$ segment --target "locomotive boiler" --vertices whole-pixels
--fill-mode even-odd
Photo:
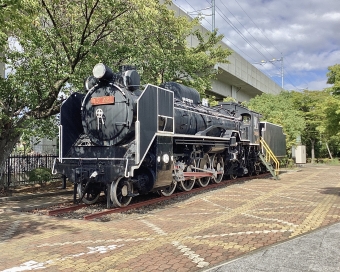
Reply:
[[[165,196],[171,195],[175,190],[190,191],[195,185],[205,187],[211,182],[218,183],[225,177],[232,178],[239,176],[256,174],[266,170],[259,156],[261,149],[260,138],[264,127],[275,127],[277,133],[273,142],[277,155],[281,156],[285,154],[285,139],[281,128],[272,124],[267,126],[260,123],[260,114],[249,110],[236,103],[221,103],[217,106],[211,107],[202,105],[199,94],[195,89],[187,87],[175,82],[168,82],[158,86],[148,84],[142,92],[140,88],[140,76],[132,66],[123,66],[118,73],[113,73],[109,67],[101,63],[94,66],[93,73],[85,82],[86,94],[74,93],[61,106],[59,134],[60,138],[59,157],[55,162],[53,172],[63,174],[74,183],[74,199],[90,204],[97,201],[101,192],[105,193],[108,207],[120,207],[128,205],[133,197],[151,192],[158,192]]]

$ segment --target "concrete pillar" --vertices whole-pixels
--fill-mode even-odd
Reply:
[[[231,91],[231,97],[235,99],[237,102],[238,100],[238,92],[239,92],[241,88],[238,88],[232,85],[231,88],[232,86]]]

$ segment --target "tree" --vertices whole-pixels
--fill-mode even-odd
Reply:
[[[322,136],[322,139],[325,143],[330,157],[332,158],[332,154],[329,147],[328,142],[336,143],[340,144],[340,100],[338,95],[328,95],[325,100],[320,103],[321,110],[325,117],[322,122],[318,128]],[[337,153],[337,150],[333,150],[333,153]]]
[[[317,142],[321,140],[320,135],[320,128],[326,117],[322,109],[321,105],[328,97],[330,93],[323,91],[311,91],[305,90],[302,92],[292,92],[292,97],[295,108],[301,112],[305,120],[306,126],[301,136],[302,139],[309,148],[310,145],[312,163],[314,163],[315,157],[315,146]]]
[[[327,140],[331,143],[333,143],[336,149],[335,153],[338,153],[340,142],[340,96],[339,98],[340,92],[340,64],[335,64],[335,65],[328,67],[329,72],[327,74],[328,79],[326,83],[334,85],[324,91],[330,92],[329,93],[328,99],[322,103],[323,107],[322,109],[325,113],[326,117],[325,121],[320,128],[320,131],[324,133],[328,137]]]
[[[250,109],[255,111],[261,113],[263,122],[265,121],[280,125],[283,127],[283,130],[286,135],[286,145],[288,153],[292,146],[296,144],[296,138],[301,135],[305,127],[305,121],[302,115],[299,111],[295,109],[292,98],[291,94],[287,91],[282,91],[279,95],[269,94],[263,94],[252,99],[246,104]]]
[[[314,162],[316,150],[318,153],[318,157],[328,154],[332,159],[332,153],[335,154],[338,152],[334,149],[332,151],[332,145],[337,147],[337,141],[339,144],[340,118],[340,111],[338,110],[340,106],[340,101],[337,96],[334,96],[329,90],[317,91],[311,91],[305,90],[302,92],[290,92],[290,94],[295,110],[298,110],[304,119],[306,125],[304,130],[302,131],[301,136],[302,142],[307,146],[307,150],[310,150],[312,162]],[[316,143],[324,143],[326,154],[321,154],[322,146]]]
[[[158,0],[42,0],[2,0],[0,8],[6,12],[0,14],[1,32],[3,51],[3,61],[7,64],[8,76],[0,81],[0,151],[0,169],[23,133],[39,129],[43,125],[48,128],[48,123],[55,121],[51,117],[58,112],[65,95],[72,91],[82,89],[84,78],[88,76],[96,63],[102,62],[116,69],[122,64],[135,64],[140,67],[143,81],[156,84],[166,80],[173,79],[201,87],[201,91],[210,88],[208,81],[214,74],[213,65],[218,62],[225,63],[231,51],[221,48],[216,44],[223,38],[214,32],[204,39],[199,32],[193,33],[199,38],[200,44],[195,48],[187,48],[186,39],[194,30],[197,20],[189,21],[184,18],[175,16],[167,7],[170,1],[160,4]]]
[[[331,90],[333,94],[338,95],[340,94],[340,64],[336,64],[333,66],[328,67],[329,72],[327,74],[328,79],[327,82],[328,84],[332,84],[334,85],[330,88],[330,92]]]

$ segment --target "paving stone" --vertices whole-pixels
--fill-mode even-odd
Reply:
[[[340,255],[339,243],[340,225],[333,225],[315,232],[319,228],[340,221],[340,198],[338,193],[340,186],[339,176],[340,166],[329,166],[325,167],[304,167],[298,172],[291,172],[281,175],[281,180],[259,179],[232,185],[192,197],[184,201],[141,215],[130,214],[109,222],[93,222],[53,218],[16,212],[51,202],[58,202],[60,197],[51,197],[0,202],[0,246],[1,257],[0,270],[15,271],[33,270],[37,267],[47,271],[208,271],[259,271],[298,271],[306,269],[312,271],[339,271]],[[236,258],[233,262],[226,264],[229,269],[216,265],[230,261]],[[63,199],[73,197],[64,194]]]

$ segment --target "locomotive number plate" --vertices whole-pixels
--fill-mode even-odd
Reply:
[[[110,104],[114,104],[115,100],[115,97],[113,96],[103,96],[101,97],[92,97],[91,100],[90,99],[92,105],[101,105]]]

